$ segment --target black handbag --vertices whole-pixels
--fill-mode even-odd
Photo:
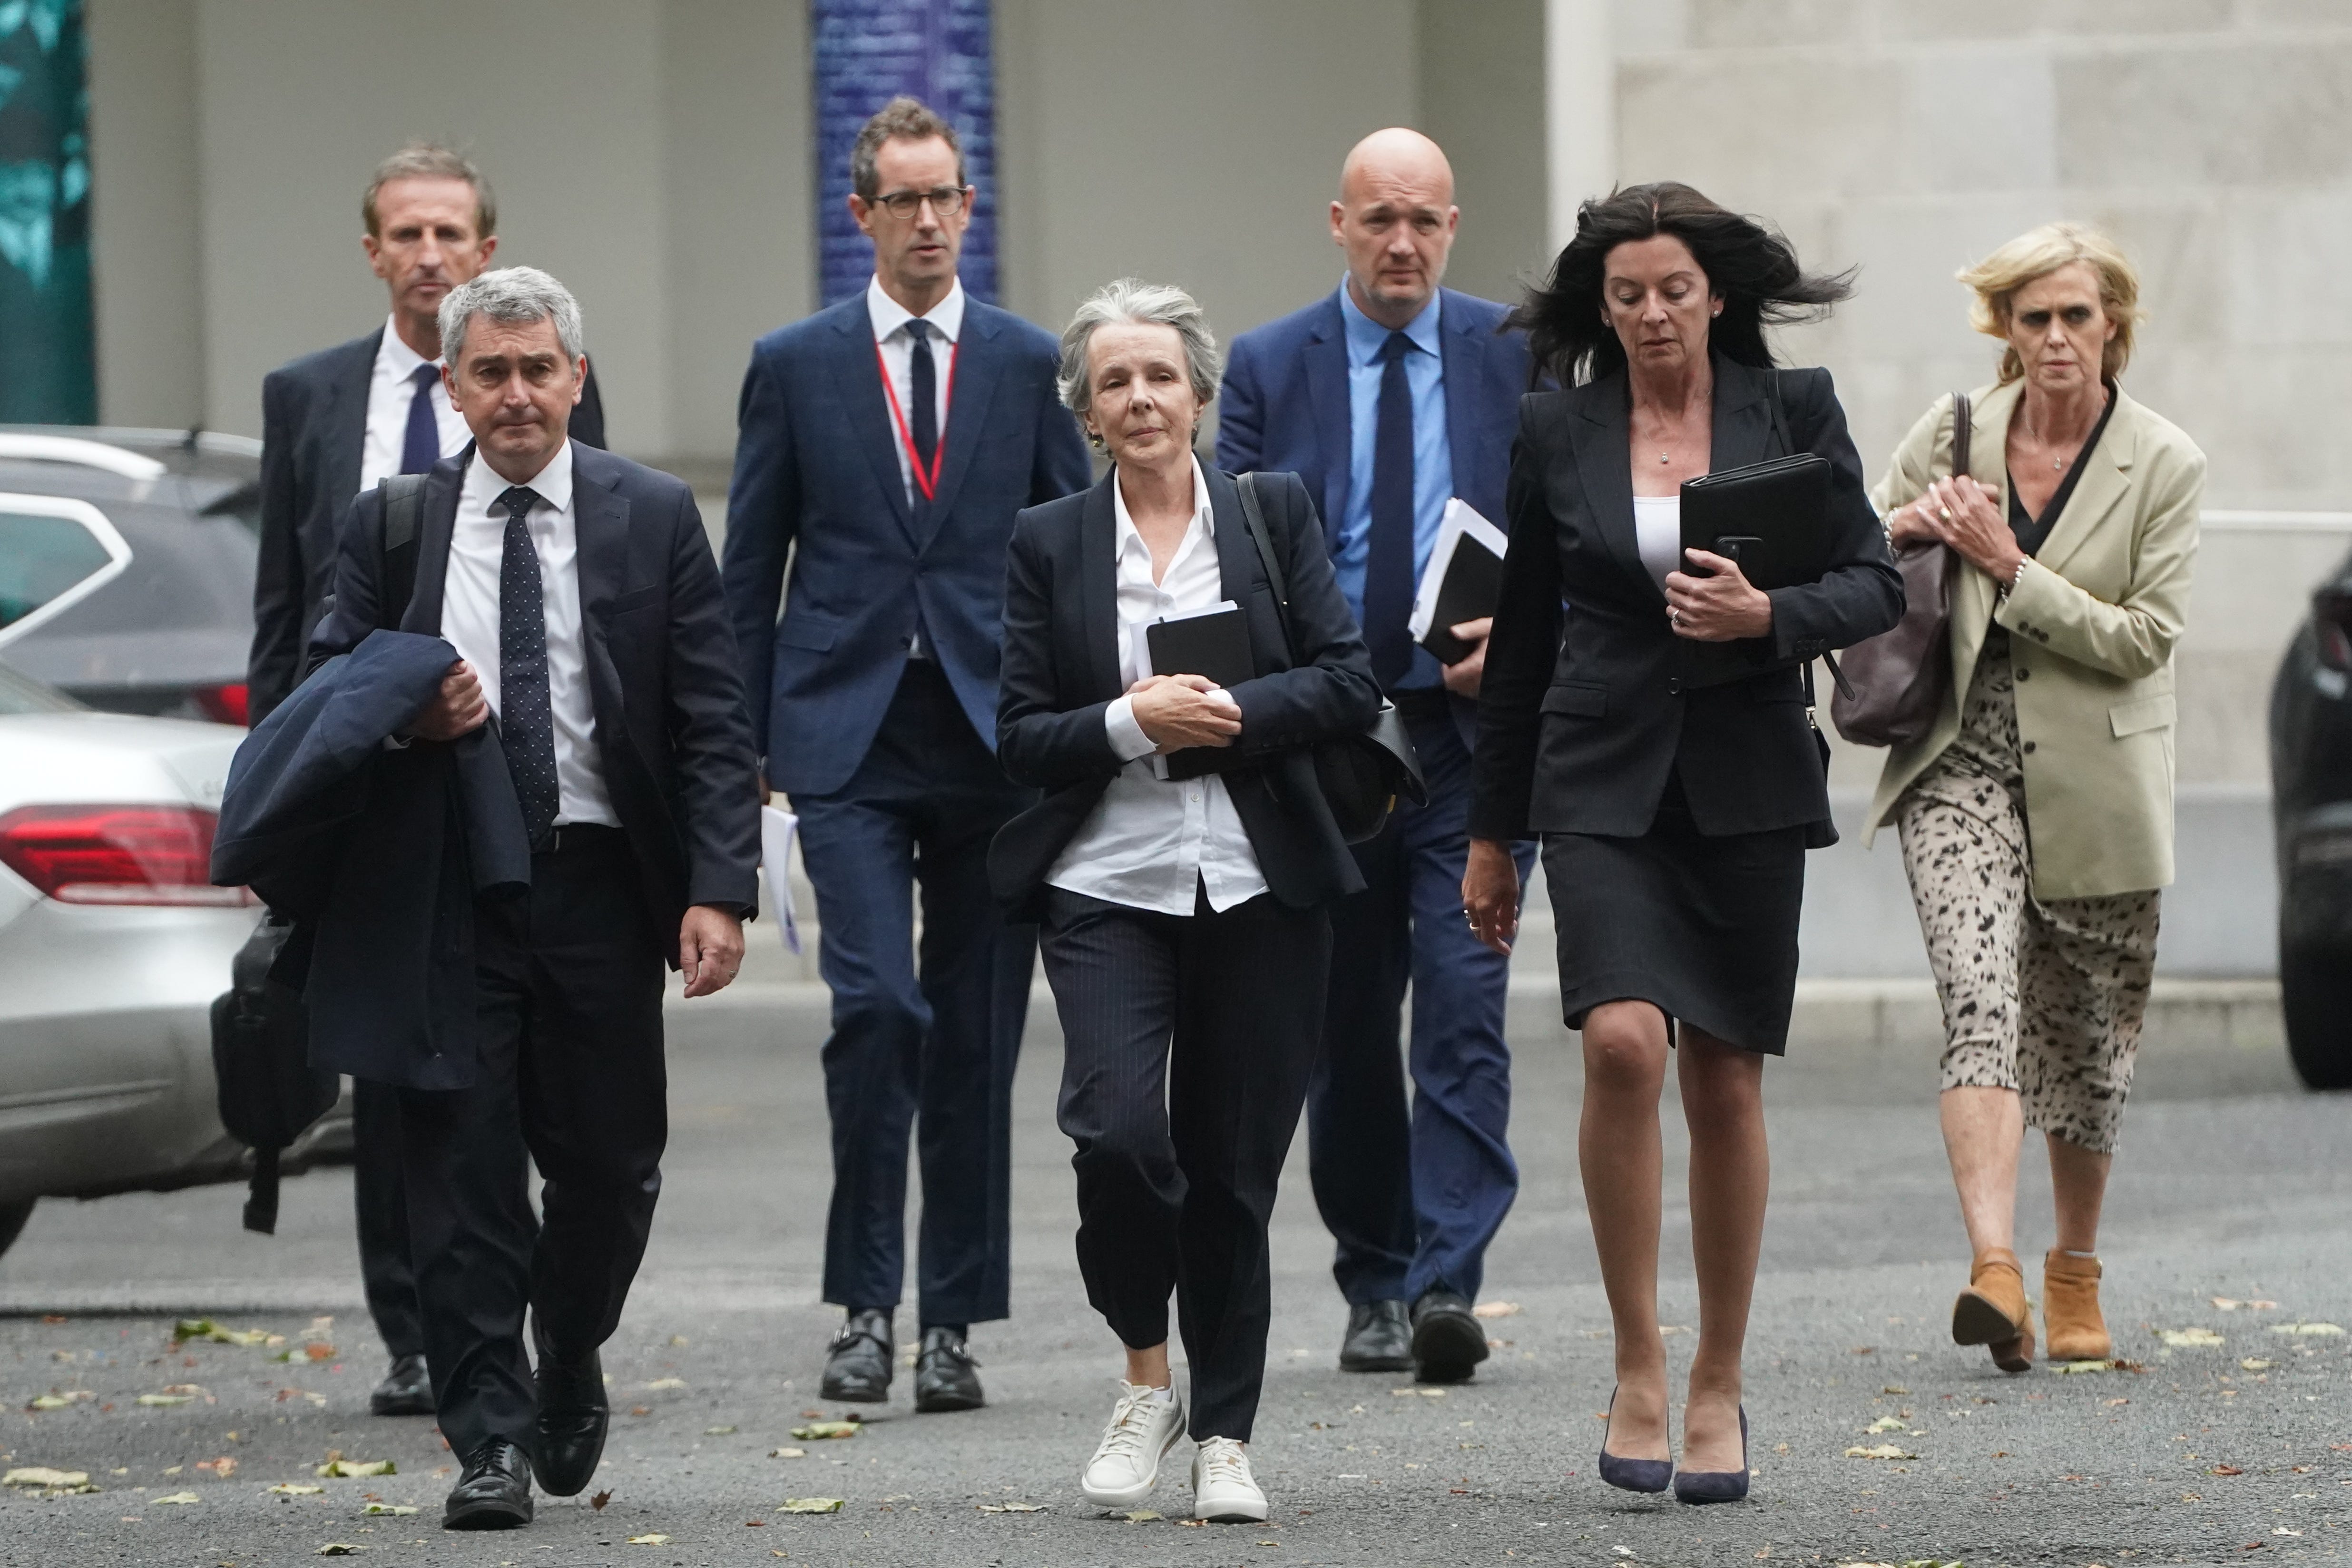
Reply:
[[[1416,753],[1402,720],[1393,703],[1383,698],[1379,713],[1361,733],[1318,742],[1312,748],[1316,780],[1342,837],[1349,844],[1362,843],[1379,835],[1401,794],[1417,804],[1426,803],[1426,788]],[[1286,579],[1269,535],[1255,484],[1256,474],[1244,474],[1237,479],[1244,516],[1278,604],[1285,642],[1294,667],[1298,662]]]

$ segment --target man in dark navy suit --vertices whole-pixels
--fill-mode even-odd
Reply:
[[[1349,153],[1328,220],[1348,270],[1332,296],[1235,339],[1229,356],[1217,446],[1223,468],[1297,472],[1320,507],[1338,581],[1362,625],[1376,676],[1408,723],[1429,784],[1425,805],[1401,802],[1382,833],[1355,849],[1369,888],[1333,905],[1333,950],[1323,1054],[1308,1099],[1310,1173],[1318,1205],[1338,1243],[1334,1273],[1351,1310],[1340,1365],[1460,1381],[1488,1353],[1484,1328],[1472,1315],[1486,1248],[1516,1197],[1517,1173],[1507,1142],[1510,1064],[1503,1030],[1508,964],[1471,936],[1459,893],[1466,858],[1471,742],[1488,618],[1452,628],[1474,651],[1448,667],[1413,642],[1406,625],[1449,500],[1458,498],[1502,530],[1509,451],[1530,363],[1522,337],[1504,332],[1505,307],[1440,287],[1458,221],[1450,167],[1438,145],[1416,132],[1394,127],[1369,136]],[[1400,1014],[1409,981],[1413,999],[1409,1115],[1400,1060]]]
[[[853,148],[850,211],[875,247],[876,275],[865,292],[755,342],[742,393],[723,570],[766,784],[789,794],[822,921],[821,971],[833,994],[833,1031],[823,1051],[835,1164],[823,1290],[847,1316],[830,1344],[822,1389],[826,1400],[886,1401],[893,1373],[893,1318],[903,1288],[907,1146],[919,1116],[921,1193],[916,1408],[957,1411],[984,1402],[965,1340],[970,1324],[1008,1315],[1010,1089],[1034,964],[1034,928],[1006,925],[986,884],[985,854],[995,831],[1034,798],[1007,781],[994,756],[1006,550],[1018,510],[1085,488],[1091,479],[1083,438],[1055,394],[1056,342],[1040,329],[964,294],[955,269],[973,197],[953,128],[913,99],[898,99],[867,121]],[[913,956],[914,889],[923,908],[920,954]]]
[[[576,1495],[596,1470],[610,1416],[598,1351],[615,1327],[649,1235],[667,1134],[662,996],[665,962],[682,970],[688,998],[714,993],[734,978],[758,885],[757,776],[731,635],[708,536],[685,483],[566,438],[584,373],[579,307],[558,281],[531,268],[488,271],[449,293],[441,309],[446,384],[476,441],[427,473],[413,537],[395,538],[383,490],[362,494],[342,530],[331,615],[312,643],[315,658],[351,651],[380,626],[444,638],[458,655],[435,697],[404,727],[408,746],[446,744],[493,721],[530,855],[521,898],[478,897],[470,910],[475,1006],[465,1024],[419,1040],[374,1025],[333,1042],[340,1066],[396,1091],[413,1250],[439,1426],[464,1469],[445,1507],[445,1529],[512,1528],[530,1521],[532,1473],[551,1494]],[[431,931],[388,933],[382,972],[352,974],[362,991],[411,967]],[[433,788],[397,752],[378,755],[372,789]],[[543,1181],[538,1223],[526,1199],[526,1147]],[[369,907],[367,888],[337,888],[341,908]],[[431,868],[383,871],[387,905],[399,879]],[[538,1353],[535,1373],[522,1340],[527,1306]]]
[[[386,324],[352,342],[298,359],[265,378],[260,544],[247,688],[250,717],[257,724],[299,684],[335,563],[337,532],[355,495],[393,473],[421,473],[465,448],[471,434],[441,384],[436,310],[446,292],[481,271],[497,247],[494,197],[472,163],[444,148],[422,142],[403,148],[378,166],[362,197],[363,248],[391,297]],[[362,1269],[371,1315],[391,1357],[390,1372],[371,1395],[377,1415],[428,1414],[432,1408],[400,1183],[396,1109],[389,1091],[364,1081],[354,1085],[354,1193]],[[603,414],[592,375],[571,426],[572,440],[603,446]]]

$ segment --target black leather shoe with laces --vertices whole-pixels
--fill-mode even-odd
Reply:
[[[916,1369],[915,1408],[920,1413],[940,1413],[982,1408],[985,1404],[983,1390],[963,1333],[950,1327],[934,1326],[923,1331]]]
[[[1468,1300],[1457,1292],[1435,1289],[1421,1296],[1412,1309],[1412,1349],[1419,1380],[1436,1383],[1467,1382],[1477,1364],[1490,1354],[1484,1326],[1475,1317]]]
[[[370,1413],[378,1415],[430,1415],[436,1408],[425,1357],[418,1353],[394,1357],[387,1373],[370,1394]]]
[[[463,1474],[446,1500],[443,1529],[454,1531],[500,1530],[527,1526],[533,1518],[530,1462],[520,1447],[502,1436],[488,1439],[466,1458]]]
[[[1338,1363],[1342,1370],[1352,1372],[1404,1372],[1413,1370],[1412,1332],[1406,1305],[1401,1299],[1352,1305]]]
[[[551,1495],[569,1497],[581,1492],[595,1474],[609,1426],[609,1401],[597,1352],[591,1351],[584,1358],[565,1362],[542,1348],[536,1373],[538,1404],[536,1464],[540,1485]]]
[[[855,1403],[887,1403],[893,1373],[893,1329],[889,1311],[873,1309],[853,1311],[829,1342],[827,1360],[821,1383],[821,1395],[824,1400]]]

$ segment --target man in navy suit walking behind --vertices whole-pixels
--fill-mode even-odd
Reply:
[[[1381,835],[1355,848],[1368,889],[1332,906],[1333,947],[1323,1051],[1308,1098],[1310,1174],[1319,1210],[1338,1242],[1334,1274],[1351,1309],[1340,1365],[1362,1372],[1414,1369],[1432,1381],[1464,1380],[1488,1352],[1483,1326],[1472,1315],[1486,1248],[1517,1195],[1517,1172],[1507,1143],[1510,1066],[1503,1029],[1508,964],[1470,934],[1462,902],[1475,712],[1489,620],[1454,627],[1475,651],[1449,668],[1413,643],[1406,624],[1449,500],[1458,497],[1501,529],[1509,453],[1530,362],[1521,337],[1499,334],[1507,308],[1440,287],[1458,219],[1450,165],[1433,141],[1394,127],[1368,136],[1349,153],[1328,218],[1348,270],[1333,295],[1234,340],[1226,371],[1217,451],[1222,468],[1297,472],[1321,509],[1337,578],[1362,626],[1378,679],[1407,721],[1429,785],[1425,805],[1401,802]],[[1408,980],[1414,996],[1410,1063],[1415,1091],[1408,1117],[1401,1063],[1400,1016]]]
[[[954,129],[916,100],[898,98],[866,122],[853,148],[850,211],[875,247],[876,273],[866,292],[757,341],[740,396],[739,446],[730,500],[723,574],[766,784],[789,795],[822,921],[821,971],[833,994],[832,1033],[823,1051],[835,1163],[823,1290],[847,1315],[828,1346],[823,1398],[884,1402],[894,1372],[894,1314],[903,1289],[907,1145],[918,1116],[922,1190],[915,1407],[929,1412],[979,1407],[983,1393],[965,1341],[970,1324],[1008,1315],[1010,1092],[1034,962],[1034,929],[1005,924],[985,880],[985,852],[996,830],[1033,798],[1006,779],[993,754],[1006,549],[1018,510],[1086,488],[1092,477],[1082,437],[1055,394],[1055,339],[1006,311],[967,298],[955,271],[973,199]],[[913,957],[914,890],[923,900],[920,958]]]

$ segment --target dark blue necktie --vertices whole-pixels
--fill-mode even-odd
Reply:
[[[908,419],[916,458],[927,480],[932,473],[939,436],[938,426],[936,363],[929,342],[929,323],[919,318],[909,320],[905,326],[911,341]],[[919,656],[927,656],[929,644],[919,606],[916,610],[914,647]],[[926,516],[929,505],[920,481],[917,482],[909,502],[919,520]]]
[[[436,364],[429,363],[419,366],[411,375],[414,390],[407,416],[400,472],[406,475],[428,472],[441,458],[439,430],[432,401],[436,394],[441,374]]]
[[[1408,627],[1414,594],[1415,537],[1413,408],[1405,360],[1413,346],[1403,331],[1391,331],[1378,354],[1383,363],[1377,414],[1367,562],[1363,596],[1364,629],[1375,678],[1391,690],[1411,668],[1413,647]]]
[[[539,562],[526,524],[530,510],[541,499],[528,488],[515,487],[504,490],[493,504],[507,511],[499,585],[499,736],[533,848],[547,847],[560,800],[553,740],[542,584]]]

